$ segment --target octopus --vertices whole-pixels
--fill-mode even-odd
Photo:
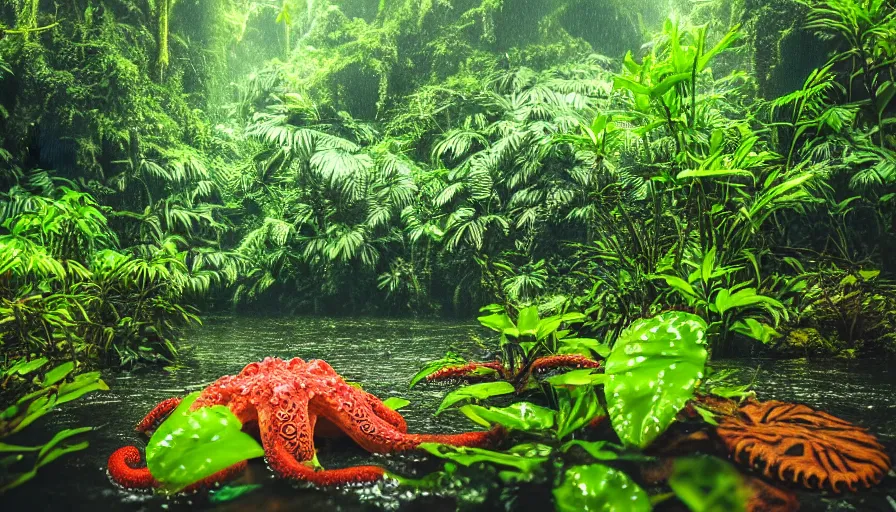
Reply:
[[[377,466],[358,466],[337,469],[315,470],[310,464],[315,458],[315,436],[330,436],[345,434],[361,447],[371,453],[390,453],[412,450],[426,442],[475,447],[487,446],[499,441],[504,430],[497,427],[490,430],[455,434],[411,434],[402,415],[386,406],[375,396],[347,383],[331,366],[322,360],[282,359],[269,357],[260,362],[249,363],[239,374],[222,377],[204,389],[190,407],[190,411],[217,405],[226,406],[239,420],[247,432],[257,427],[268,465],[279,477],[308,482],[322,486],[376,481],[385,475],[385,470]],[[141,456],[136,446],[126,446],[115,451],[108,460],[108,470],[113,481],[126,488],[152,488],[160,485],[146,467],[139,467]],[[149,433],[180,404],[181,398],[170,398],[159,403],[137,426],[137,432]],[[191,486],[188,490],[226,480],[238,474],[247,464],[243,461]]]

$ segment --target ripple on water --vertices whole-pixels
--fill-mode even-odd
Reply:
[[[222,317],[207,319],[204,326],[186,333],[183,342],[192,346],[190,366],[171,374],[155,370],[108,376],[111,392],[89,395],[60,409],[34,425],[28,433],[34,443],[44,441],[59,429],[92,424],[100,427],[90,435],[91,448],[43,469],[33,484],[3,500],[13,505],[12,510],[157,510],[162,506],[190,508],[187,503],[169,504],[159,498],[129,493],[114,488],[105,475],[106,457],[119,446],[139,442],[132,427],[156,402],[188,390],[198,389],[222,375],[236,373],[249,362],[268,356],[324,359],[348,380],[356,381],[381,398],[403,396],[412,402],[404,412],[412,430],[424,432],[454,431],[470,428],[467,421],[455,415],[431,416],[446,390],[437,388],[407,390],[407,383],[423,362],[443,356],[447,349],[469,354],[476,349],[470,338],[477,328],[471,323],[418,320]],[[755,387],[760,398],[802,402],[870,428],[892,449],[896,443],[896,370],[880,362],[738,360],[718,362],[719,366],[743,369],[738,378],[749,382],[756,366],[762,370]],[[244,480],[264,483],[264,489],[219,509],[234,510],[254,509],[351,510],[373,506],[353,492],[324,492],[295,488],[276,480],[260,465],[252,465]],[[402,460],[365,454],[354,448],[322,445],[321,461],[329,467],[370,462],[401,467]],[[892,483],[851,502],[860,510],[893,512],[886,503],[886,493],[896,495]],[[824,509],[828,506],[816,498],[804,510]],[[396,497],[403,492],[378,488],[367,493],[392,492]]]

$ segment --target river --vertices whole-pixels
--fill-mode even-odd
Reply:
[[[402,411],[412,432],[451,432],[470,428],[470,424],[458,415],[446,414],[436,418],[432,415],[445,392],[445,388],[420,387],[408,391],[407,383],[423,362],[443,356],[448,348],[465,354],[475,351],[474,334],[485,334],[471,323],[425,320],[229,317],[214,317],[184,335],[183,342],[191,347],[186,367],[170,373],[156,369],[122,373],[107,372],[104,377],[112,391],[92,394],[62,407],[28,428],[29,441],[40,442],[62,428],[91,425],[98,428],[86,436],[91,446],[42,469],[36,479],[3,499],[14,507],[6,510],[46,510],[123,511],[189,508],[198,504],[183,498],[173,501],[160,497],[121,490],[110,483],[104,469],[108,455],[122,445],[143,443],[133,431],[133,425],[160,400],[195,389],[223,375],[238,372],[246,363],[270,356],[326,359],[347,380],[356,381],[381,398],[400,396],[412,401],[410,406]],[[716,366],[742,368],[738,378],[749,381],[757,367],[761,371],[754,387],[760,398],[802,402],[872,429],[896,458],[896,367],[877,361],[748,360],[716,362]],[[201,506],[218,510],[294,510],[311,511],[354,510],[399,507],[403,510],[454,510],[451,502],[423,496],[408,502],[408,492],[388,485],[333,491],[294,487],[273,477],[262,464],[253,464],[240,481],[264,484],[262,488],[231,503]],[[876,489],[843,499],[818,495],[803,497],[804,510],[845,510],[895,512],[886,496],[896,497],[896,478],[890,476]],[[324,446],[319,457],[324,467],[371,463],[400,468],[409,458],[369,455],[351,446]]]

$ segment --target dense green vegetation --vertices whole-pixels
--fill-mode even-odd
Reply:
[[[710,356],[737,355],[770,348],[784,354],[854,357],[896,354],[896,284],[891,254],[896,244],[896,5],[890,0],[642,2],[563,0],[311,0],[255,1],[81,0],[56,6],[34,0],[15,0],[0,7],[0,363],[5,380],[0,395],[13,403],[35,399],[28,391],[78,383],[91,390],[103,388],[95,373],[66,378],[76,368],[179,362],[178,330],[200,321],[199,312],[232,308],[306,314],[473,315],[480,304],[496,303],[484,324],[502,334],[495,350],[512,369],[546,353],[607,354],[631,324],[671,310],[685,311],[704,324]],[[21,365],[47,360],[74,366],[26,383]],[[558,405],[545,435],[560,443],[575,423]],[[26,424],[11,407],[0,418],[0,436]],[[564,482],[614,468],[586,465],[568,469]],[[808,41],[823,49],[794,63],[793,49]],[[541,449],[547,461],[568,448],[558,443]],[[552,326],[528,339],[520,324]],[[578,507],[560,485],[555,495],[571,509]],[[426,371],[458,360],[449,356]]]
[[[777,35],[782,46],[793,31],[830,41],[831,57],[808,75],[802,88],[779,97],[763,97],[764,33],[757,26],[774,6],[705,4],[662,21],[667,12],[657,7],[639,22],[618,3],[550,2],[523,17],[514,2],[284,3],[279,7],[237,0],[217,3],[89,2],[52,14],[27,1],[6,8],[2,58],[3,197],[4,343],[15,354],[58,352],[77,359],[127,365],[143,359],[176,358],[176,329],[197,319],[196,308],[259,307],[283,312],[425,314],[471,314],[471,305],[497,301],[511,308],[584,311],[586,332],[611,337],[634,319],[673,307],[694,311],[710,323],[716,352],[746,350],[745,338],[797,347],[807,338],[830,354],[854,355],[892,349],[891,271],[885,257],[893,243],[893,18],[888,2],[802,2],[777,9],[804,20]],[[602,39],[600,21],[608,12],[627,20]],[[594,28],[570,20],[594,17]]]

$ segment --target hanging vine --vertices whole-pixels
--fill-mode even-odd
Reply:
[[[170,12],[175,0],[159,0],[157,7],[158,11],[158,57],[157,64],[160,82],[163,79],[165,71],[169,64],[169,50],[168,37]]]
[[[39,0],[21,0],[19,7],[16,13],[16,22],[19,29],[22,30],[23,38],[27,41],[30,36],[30,32],[34,29],[38,27],[37,17],[39,6]]]

